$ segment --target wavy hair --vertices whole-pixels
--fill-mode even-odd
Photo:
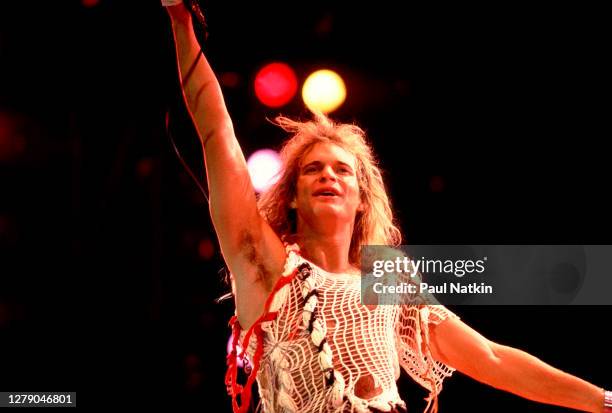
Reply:
[[[320,112],[314,112],[314,120],[301,122],[282,116],[275,117],[275,124],[293,135],[283,145],[280,153],[282,165],[278,181],[260,196],[258,203],[260,212],[280,238],[288,238],[296,233],[297,223],[296,212],[289,205],[295,197],[300,164],[305,154],[317,143],[332,143],[352,154],[356,159],[358,184],[364,211],[357,212],[349,252],[349,260],[352,265],[360,266],[361,245],[385,245],[396,246],[401,243],[401,232],[395,224],[390,201],[385,189],[381,173],[371,147],[366,141],[365,132],[354,124],[336,123]]]

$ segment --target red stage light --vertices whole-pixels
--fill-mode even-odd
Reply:
[[[298,86],[296,74],[291,67],[284,63],[275,62],[265,66],[257,73],[254,84],[256,97],[265,105],[274,108],[285,105],[293,98],[297,91]]]
[[[89,8],[97,6],[100,2],[99,0],[81,0],[82,5],[85,7]]]
[[[206,260],[210,260],[214,255],[215,251],[215,247],[211,240],[207,238],[203,238],[198,244],[198,254],[201,259]]]

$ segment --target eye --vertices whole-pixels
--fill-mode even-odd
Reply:
[[[338,172],[342,174],[352,174],[352,170],[351,169],[347,167],[342,166],[338,168]]]
[[[317,168],[315,165],[309,165],[303,169],[303,173],[306,174],[312,173],[316,172]]]

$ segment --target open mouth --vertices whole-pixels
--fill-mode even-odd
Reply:
[[[339,192],[333,189],[320,189],[322,190],[315,191],[313,195],[313,196],[318,197],[331,198],[340,196]]]

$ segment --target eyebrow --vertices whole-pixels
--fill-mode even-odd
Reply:
[[[319,166],[323,164],[321,161],[316,160],[311,162],[310,162],[307,164],[302,166],[301,169],[307,168],[309,166]],[[352,170],[354,169],[352,166],[342,161],[337,160],[333,163],[348,167],[349,168]]]

